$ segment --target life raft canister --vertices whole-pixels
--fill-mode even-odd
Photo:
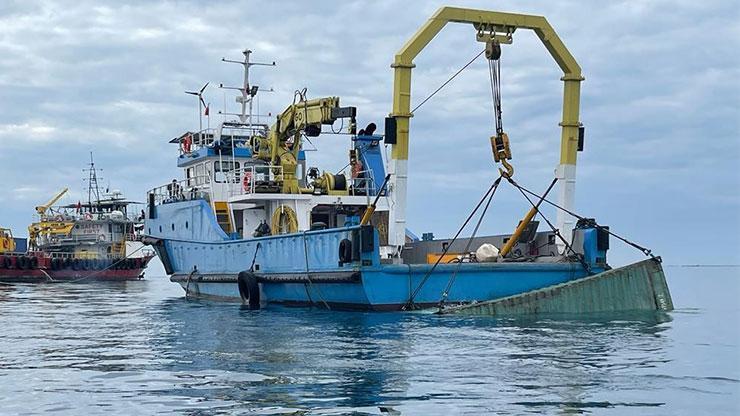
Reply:
[[[248,171],[245,171],[244,174],[242,182],[243,187],[243,191],[247,193],[251,193],[252,177],[252,173]]]

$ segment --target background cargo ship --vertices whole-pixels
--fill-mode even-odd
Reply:
[[[59,206],[53,206],[68,192],[66,188],[53,197],[50,201],[36,208],[38,219],[28,227],[29,236],[28,240],[13,237],[10,229],[0,229],[0,282],[12,282],[77,281],[90,280],[135,280],[143,278],[145,269],[154,254],[139,242],[143,219],[140,213],[130,211],[130,206],[137,203],[125,199],[120,191],[100,192],[95,164],[91,161],[88,171],[88,202]]]

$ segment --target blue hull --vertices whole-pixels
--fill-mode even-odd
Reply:
[[[156,217],[147,220],[147,230],[172,279],[186,288],[188,295],[227,300],[241,300],[236,276],[242,271],[251,270],[260,277],[261,302],[294,305],[314,305],[354,309],[397,310],[407,303],[415,290],[420,287],[414,299],[416,305],[429,306],[438,304],[446,287],[454,275],[455,279],[447,298],[447,303],[455,303],[490,300],[513,295],[565,282],[589,275],[580,263],[547,263],[527,262],[441,264],[434,268],[429,264],[388,264],[381,262],[377,232],[359,227],[340,228],[250,239],[232,239],[223,232],[215,221],[207,204],[198,200],[159,205]],[[354,242],[355,252],[351,262],[340,263],[339,248],[342,239]],[[593,268],[592,273],[604,270]]]

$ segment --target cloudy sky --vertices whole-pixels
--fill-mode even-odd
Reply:
[[[0,176],[5,181],[0,206],[0,226],[9,226],[22,236],[35,206],[66,185],[73,190],[65,202],[77,202],[84,186],[82,169],[93,151],[106,185],[123,190],[130,197],[143,200],[146,190],[180,175],[175,166],[176,149],[166,141],[198,125],[196,100],[182,93],[209,82],[239,85],[240,68],[219,62],[222,57],[239,59],[244,48],[254,49],[256,59],[277,62],[277,67],[255,70],[254,82],[276,92],[262,95],[260,112],[278,112],[292,101],[293,90],[306,87],[311,97],[334,95],[359,108],[361,124],[380,120],[390,111],[393,54],[442,2],[361,1],[285,2],[270,1],[212,2],[107,2],[81,0],[61,2],[3,0],[0,4]],[[736,1],[448,1],[455,5],[545,15],[584,69],[581,118],[587,129],[585,151],[578,156],[577,210],[654,249],[671,264],[740,264],[740,7]],[[481,58],[418,112],[412,120],[410,168],[409,225],[417,234],[430,231],[441,237],[452,234],[496,174],[487,140],[493,130],[487,65]],[[540,191],[548,185],[558,160],[561,92],[560,71],[533,34],[521,30],[502,54],[504,126],[511,138],[518,181]],[[480,50],[471,26],[451,25],[417,58],[413,88],[414,102],[419,102]],[[484,227],[487,232],[509,232],[528,207],[513,189],[502,188]],[[310,164],[333,170],[345,165],[347,137],[326,135],[313,141],[320,151],[309,154]],[[214,110],[236,111],[233,96],[210,86],[205,95]],[[611,261],[617,264],[640,257],[615,243]]]

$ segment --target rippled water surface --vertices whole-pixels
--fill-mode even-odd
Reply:
[[[179,287],[162,278],[151,277],[142,282],[0,286],[0,414],[223,414],[290,415],[573,414],[740,415],[740,268],[666,268],[667,274],[677,310],[669,314],[619,315],[588,319],[495,320],[488,318],[442,317],[424,314],[335,312],[312,309],[271,308],[257,312],[240,309],[239,305],[185,300]]]

